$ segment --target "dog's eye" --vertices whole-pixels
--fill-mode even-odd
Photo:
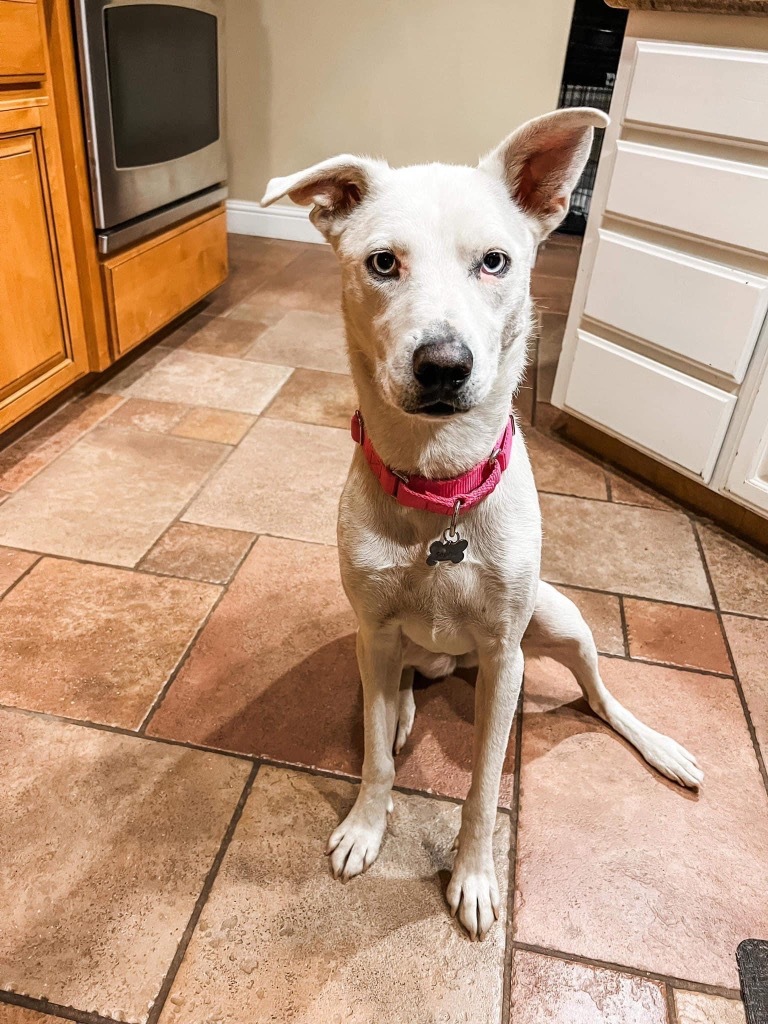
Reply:
[[[482,270],[490,275],[498,276],[505,271],[509,263],[509,258],[504,252],[497,250],[491,250],[485,254],[482,263]]]
[[[382,250],[372,254],[367,261],[368,267],[372,273],[379,277],[392,277],[396,276],[398,269],[398,263],[394,254],[388,250]]]

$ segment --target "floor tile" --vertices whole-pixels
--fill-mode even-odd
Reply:
[[[732,1000],[700,993],[696,993],[677,989],[674,994],[674,999],[677,1018],[677,1024],[746,1024],[745,1012],[741,1000]]]
[[[238,358],[244,356],[257,338],[266,328],[266,324],[253,324],[221,317],[206,317],[197,317],[187,328],[185,340],[179,346],[185,350],[224,357]]]
[[[714,611],[626,598],[624,602],[631,657],[730,674],[731,667],[718,619]]]
[[[0,937],[4,987],[57,1003],[134,1022],[143,1022],[163,980],[238,801],[250,767],[243,761],[6,711],[0,731],[0,768],[3,777],[4,807],[0,838],[1,857],[0,898],[6,911]]]
[[[713,527],[702,525],[699,531],[707,562],[719,604],[723,611],[747,614],[768,618],[768,561]]]
[[[235,411],[241,413],[258,414],[274,396],[291,373],[288,367],[254,363],[200,353],[176,350],[125,390],[127,396]]]
[[[551,312],[544,310],[537,310],[538,318],[538,325],[536,341],[536,363],[535,370],[537,386],[537,402],[550,402],[567,322],[567,315],[563,313]]]
[[[550,582],[580,585],[596,589],[705,607],[712,607],[711,595],[692,528],[686,516],[672,511],[653,510],[563,496],[543,494],[540,500],[543,515],[544,535],[542,559],[542,576]]]
[[[320,313],[295,311],[286,313],[277,323],[258,338],[248,353],[248,358],[265,363],[274,363],[347,375],[349,370],[343,324],[340,316]]]
[[[0,602],[0,660],[3,665],[0,687],[0,703],[75,718],[132,728],[138,727],[219,595],[220,588],[206,584],[129,572],[116,568],[45,558]]]
[[[355,620],[339,581],[337,551],[332,548],[261,536],[239,570],[149,726],[149,733],[356,775],[360,773],[363,751],[362,698],[354,647]],[[416,688],[417,715],[413,733],[397,761],[397,785],[465,798],[471,777],[474,687],[465,679],[455,677]],[[509,806],[512,800],[514,748],[510,742],[499,803]]]
[[[226,315],[230,318],[252,322],[274,324],[287,312],[300,310],[339,316],[341,304],[341,281],[340,272],[331,252],[306,250],[281,271],[268,277],[258,289],[249,293],[242,302],[231,307]]]
[[[348,375],[299,368],[294,371],[264,414],[269,417],[348,429],[351,417],[357,406],[357,396],[351,379]]]
[[[225,444],[234,445],[238,443],[255,421],[253,416],[227,410],[198,407],[188,411],[171,432],[176,436],[212,441]]]
[[[540,272],[537,267],[531,274],[531,294],[538,309],[552,313],[567,314],[569,310],[574,284],[574,277],[565,277],[555,276]]]
[[[562,245],[554,238],[550,238],[540,246],[535,263],[536,272],[543,275],[559,277],[575,278],[581,251],[581,240],[574,238],[575,244]]]
[[[396,758],[396,783],[401,786],[461,799],[466,798],[471,783],[474,728],[475,672],[462,672],[462,676],[453,676],[438,681],[418,680],[414,690],[416,714],[413,730],[403,750]],[[514,806],[515,725],[513,725],[504,762],[499,795],[499,806],[507,808]]]
[[[27,570],[36,560],[39,556],[29,552],[4,547],[0,547],[0,595],[4,594]]]
[[[656,982],[608,970],[560,960],[526,951],[516,950],[513,957],[510,1013],[513,1024],[667,1024],[666,995],[662,985]]]
[[[525,441],[528,449],[538,491],[572,495],[586,498],[607,499],[607,494],[604,471],[602,467],[550,437],[533,428],[528,428],[525,432]]]
[[[764,895],[768,887],[768,802],[737,693],[732,680],[616,659],[603,659],[602,672],[609,689],[649,726],[672,735],[696,755],[706,775],[702,790],[695,795],[659,777],[601,722],[587,712],[573,678],[551,662],[540,662],[527,671],[518,844],[517,939],[523,942],[700,983],[733,988],[739,986],[734,951],[743,937],[768,931],[768,909]]]
[[[151,432],[166,433],[183,417],[188,410],[188,406],[176,403],[153,401],[142,399],[128,399],[109,417],[109,426],[131,427]]]
[[[336,523],[338,503],[352,457],[353,444],[347,431],[264,418],[258,421],[216,474],[208,482],[183,516],[186,521],[208,525],[334,544],[336,540]],[[0,522],[4,509],[0,505]]]
[[[586,591],[559,585],[557,589],[577,605],[593,634],[598,651],[602,653],[624,655],[624,641],[619,598],[614,595],[591,591]]]
[[[266,275],[277,273],[306,252],[311,244],[291,241],[230,233],[228,237],[228,245],[230,261],[235,267],[247,269],[256,279],[263,279]]]
[[[61,1022],[64,1018],[54,1017],[9,1004],[0,1004],[0,1024],[57,1024],[57,1022]]]
[[[205,315],[212,317],[226,316],[264,283],[264,275],[255,275],[251,267],[243,266],[231,266],[228,278],[213,292],[202,301],[201,308]]]
[[[108,395],[95,393],[73,400],[40,424],[34,427],[13,444],[0,452],[0,489],[10,492],[15,491],[53,461],[120,404],[122,399]]]
[[[227,530],[181,522],[173,525],[161,538],[140,563],[140,569],[219,584],[228,582],[254,539],[252,534],[239,531]]]
[[[0,506],[0,544],[131,567],[140,559],[185,505],[226,450],[218,445],[115,427],[99,426]]]
[[[207,625],[149,727],[148,732],[292,762],[350,772],[358,772],[361,759],[360,687],[354,648],[355,619],[340,586],[336,548],[261,537],[254,546]]]
[[[663,498],[650,489],[616,474],[608,472],[612,501],[623,504],[638,505],[650,508],[669,508],[674,506],[671,501]]]
[[[768,620],[750,619],[727,615],[723,617],[723,623],[736,668],[764,759],[768,762]]]
[[[133,353],[122,359],[112,368],[109,376],[102,380],[98,389],[100,393],[110,393],[119,394],[124,391],[172,353],[173,348],[150,342],[145,348],[143,345],[139,354]]]
[[[381,856],[366,874],[343,886],[331,877],[323,850],[328,835],[354,799],[355,788],[348,783],[266,767],[261,769],[162,1015],[160,1024],[240,1024],[244,1021],[290,1021],[294,1024],[369,1024],[373,1022],[431,1024],[435,1021],[486,1022],[500,1019],[503,981],[504,920],[503,916],[483,943],[468,942],[448,914],[438,873],[450,866],[450,848],[459,823],[459,807],[419,797],[398,795]],[[508,817],[499,816],[494,841],[503,906],[509,829]]]

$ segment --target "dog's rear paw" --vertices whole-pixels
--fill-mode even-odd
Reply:
[[[469,934],[472,940],[483,939],[493,924],[498,919],[500,911],[500,895],[494,867],[492,862],[477,866],[463,862],[459,851],[451,879],[446,894],[452,916],[456,916]]]
[[[394,748],[394,753],[398,755],[403,748],[409,737],[413,727],[415,716],[415,702],[412,690],[410,688],[401,690],[399,699],[398,718]]]
[[[698,789],[704,778],[704,773],[699,767],[694,756],[673,739],[649,729],[647,733],[637,745],[638,749],[648,763],[669,779],[688,788]]]
[[[335,878],[346,881],[366,870],[372,865],[378,855],[386,826],[386,812],[380,816],[367,809],[359,810],[356,805],[342,823],[334,830],[328,841],[326,853],[330,855],[332,872]],[[393,804],[390,797],[387,804],[387,810],[391,812]]]

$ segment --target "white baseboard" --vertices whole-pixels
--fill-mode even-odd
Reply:
[[[275,206],[263,209],[254,201],[228,200],[226,204],[227,216],[227,229],[231,233],[313,243],[328,244],[310,221],[308,209],[296,207]]]

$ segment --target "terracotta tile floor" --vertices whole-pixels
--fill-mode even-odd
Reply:
[[[471,673],[416,687],[416,727],[398,762],[396,806],[380,858],[368,874],[342,887],[328,875],[324,839],[353,799],[362,756],[361,703],[354,654],[354,621],[338,581],[334,510],[353,448],[345,423],[355,404],[340,331],[337,270],[325,248],[233,236],[231,278],[195,315],[0,452],[0,904],[0,1023],[298,1024],[744,1024],[734,954],[741,938],[768,936],[768,800],[764,759],[768,752],[768,564],[748,547],[525,421],[531,391],[521,394],[522,418],[541,495],[545,526],[544,576],[562,586],[592,624],[609,686],[654,727],[670,731],[697,754],[708,776],[700,795],[686,794],[654,773],[587,709],[570,674],[547,660],[527,667],[523,714],[512,733],[501,790],[495,850],[506,913],[484,944],[470,944],[447,914],[443,894],[460,807],[470,782],[474,688]],[[551,332],[562,327],[578,249],[557,238],[542,251],[534,281]],[[554,349],[544,341],[539,371],[551,379]],[[272,483],[288,464],[292,483],[277,496]]]

